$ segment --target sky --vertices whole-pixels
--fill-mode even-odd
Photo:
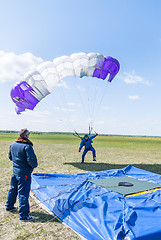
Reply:
[[[161,136],[161,93],[161,4],[161,0],[116,0],[112,1],[108,0],[58,0],[13,0],[0,0],[0,110],[0,130],[18,130],[26,127],[32,131],[73,131],[84,132],[88,131],[89,122],[98,133],[126,135],[134,135]],[[99,82],[100,89],[93,93],[92,91],[92,103],[90,107],[94,113],[91,120],[89,115],[87,103],[89,97],[88,92],[85,97],[86,78],[81,82],[80,91],[75,89],[73,82],[79,83],[80,79],[63,79],[64,85],[56,87],[53,92],[40,102],[33,111],[25,111],[22,115],[17,115],[14,108],[14,104],[10,97],[10,92],[15,83],[24,80],[24,74],[31,70],[36,70],[39,64],[45,61],[51,61],[56,58],[65,55],[69,56],[74,53],[83,52],[87,53],[94,52],[103,54],[105,56],[111,56],[119,60],[120,66],[120,71],[111,83],[105,85],[105,82]]]

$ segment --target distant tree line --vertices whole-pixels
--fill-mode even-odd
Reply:
[[[37,134],[40,135],[45,134],[54,135],[58,134],[59,135],[61,134],[64,135],[62,134],[67,135],[73,135],[73,132],[47,132],[33,131],[29,131],[33,134]],[[98,134],[101,136],[116,136],[120,137],[118,136],[123,137],[146,137],[144,138],[149,137],[160,138],[161,136],[150,136],[146,135],[148,136],[144,135],[125,135],[109,134]],[[0,133],[17,133],[20,131],[10,130],[0,130]],[[81,135],[85,135],[87,133],[78,133]]]
[[[8,130],[0,130],[0,133],[18,133],[18,131]]]

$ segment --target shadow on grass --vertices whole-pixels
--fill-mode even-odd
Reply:
[[[48,222],[60,222],[53,216],[55,215],[51,215],[46,213],[33,211],[32,210],[31,208],[31,216],[34,216],[36,218],[35,222],[39,222],[43,223]]]
[[[84,162],[82,165],[82,163],[74,162],[70,162],[68,163],[64,163],[64,165],[69,164],[67,165],[71,165],[79,169],[87,171],[100,171],[114,169],[121,169],[127,166],[127,164],[116,164],[100,163],[96,162],[88,163]],[[161,174],[161,164],[132,164],[133,167],[135,167],[152,172],[154,172],[158,174]]]

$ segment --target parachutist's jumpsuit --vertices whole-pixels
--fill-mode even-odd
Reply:
[[[88,151],[92,151],[93,156],[93,160],[95,160],[96,156],[96,152],[91,143],[93,143],[92,139],[96,137],[98,134],[95,135],[90,137],[89,136],[87,140],[84,138],[82,138],[82,140],[80,144],[79,151],[80,152],[83,146],[85,146],[82,156],[82,163],[84,163],[84,159],[86,154]]]

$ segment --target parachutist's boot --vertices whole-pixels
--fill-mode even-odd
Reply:
[[[23,222],[32,221],[35,221],[35,217],[31,216],[27,216],[23,219],[19,219]]]
[[[17,212],[18,208],[13,206],[12,208],[9,208],[11,209],[6,208],[6,211],[13,212]]]

